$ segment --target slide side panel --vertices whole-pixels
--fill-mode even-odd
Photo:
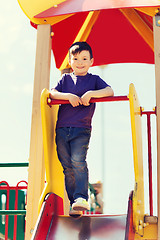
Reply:
[[[56,122],[57,118],[58,106],[51,106],[53,107],[48,106],[47,101],[48,96],[49,98],[49,92],[46,88],[42,91],[41,98],[41,106],[42,126],[43,137],[44,155],[45,164],[46,176],[46,185],[41,197],[39,207],[39,211],[46,195],[50,192],[52,192],[59,196],[63,199],[64,197],[64,179],[63,170],[61,165],[58,159],[56,148],[55,139],[55,132]]]
[[[141,118],[140,106],[139,102],[138,97],[133,84],[130,84],[129,91],[130,112],[131,120],[132,139],[133,147],[133,156],[134,164],[135,182],[135,186],[133,194],[133,221],[134,227],[137,233],[141,235],[143,235],[144,214],[144,190],[143,169],[143,158],[142,139]]]

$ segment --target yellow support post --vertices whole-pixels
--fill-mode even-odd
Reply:
[[[28,179],[27,202],[26,224],[26,228],[25,239],[27,240],[31,239],[31,236],[38,217],[38,207],[39,199],[43,190],[45,181],[45,174],[43,152],[42,129],[41,119],[40,104],[40,99],[41,93],[43,88],[49,88],[50,70],[51,48],[51,25],[39,25],[37,31],[37,46],[36,55],[35,70],[34,85],[33,98],[32,113],[31,134],[30,147],[29,166]]]
[[[100,12],[101,11],[92,11],[88,13],[88,15],[85,20],[82,26],[75,39],[73,43],[79,41],[86,41],[92,28],[94,24],[97,19]],[[69,58],[69,54],[67,54],[64,60],[59,69],[60,70],[62,71],[63,69],[68,68],[69,68],[68,61]]]
[[[156,90],[156,109],[157,119],[156,117],[157,123],[157,202],[158,210],[157,208],[158,214],[158,240],[160,240],[160,27],[158,26],[156,26],[156,18],[160,17],[158,15],[154,17],[153,25],[154,27],[154,38],[155,56],[155,72]]]

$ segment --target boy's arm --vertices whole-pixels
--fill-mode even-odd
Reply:
[[[112,88],[110,87],[106,87],[106,88],[98,90],[88,91],[81,97],[82,103],[83,105],[88,106],[89,104],[90,99],[93,98],[98,98],[110,96],[114,96],[114,93]]]
[[[69,100],[70,104],[74,107],[81,105],[82,105],[82,101],[81,98],[80,98],[76,95],[69,93],[58,92],[56,89],[53,89],[50,93],[49,97],[52,99],[58,99],[65,100]]]

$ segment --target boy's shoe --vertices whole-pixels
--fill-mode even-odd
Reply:
[[[71,217],[75,217],[76,218],[82,216],[83,212],[82,211],[74,210],[71,206],[70,208],[69,214]]]
[[[90,207],[87,201],[85,200],[87,199],[82,198],[78,198],[76,199],[75,199],[74,203],[72,205],[73,210],[77,210],[82,211],[90,210]]]

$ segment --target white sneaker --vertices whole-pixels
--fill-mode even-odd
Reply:
[[[72,205],[73,210],[77,210],[82,211],[90,210],[90,207],[87,201],[85,200],[87,199],[82,198],[78,198],[76,199],[75,200],[75,201]]]
[[[83,212],[82,211],[74,210],[71,206],[70,208],[69,214],[71,217],[75,217],[76,218],[82,216]]]

